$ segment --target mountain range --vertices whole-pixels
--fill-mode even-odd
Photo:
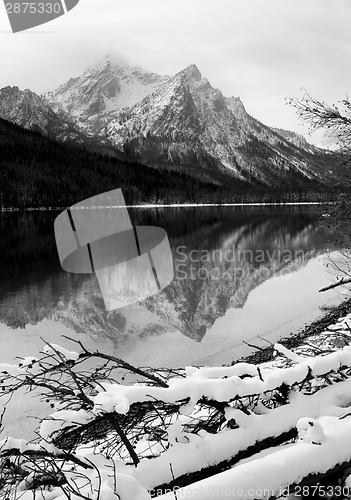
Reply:
[[[92,149],[155,168],[180,171],[204,181],[234,187],[242,183],[269,189],[309,190],[318,185],[321,189],[333,186],[342,186],[349,183],[348,162],[340,159],[338,155],[317,148],[309,144],[302,136],[285,130],[270,128],[248,114],[239,97],[226,97],[202,75],[196,65],[191,65],[173,76],[160,75],[106,57],[101,63],[89,68],[80,76],[72,78],[55,90],[40,96],[29,90],[22,91],[15,87],[6,87],[0,90],[0,117],[23,127],[36,130],[57,140],[75,142]]]

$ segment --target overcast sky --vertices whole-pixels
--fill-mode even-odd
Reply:
[[[196,64],[204,76],[227,96],[240,96],[249,113],[268,125],[302,131],[294,111],[285,104],[285,96],[302,96],[301,87],[305,88],[313,95],[332,103],[344,97],[350,89],[351,33],[351,0],[99,0],[80,0],[80,4],[66,15],[40,27],[22,33],[12,34],[3,3],[0,4],[0,86],[15,85],[41,93],[53,89],[71,77],[79,75],[88,66],[97,62],[108,53],[120,53],[131,63],[162,74],[174,74],[192,63]]]

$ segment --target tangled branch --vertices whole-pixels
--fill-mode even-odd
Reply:
[[[351,128],[351,104],[348,97],[338,102],[338,105],[330,105],[313,97],[305,90],[302,98],[291,97],[287,99],[287,103],[293,107],[301,120],[309,124],[311,132],[318,129],[325,129],[331,136],[335,138],[342,149],[350,150]]]

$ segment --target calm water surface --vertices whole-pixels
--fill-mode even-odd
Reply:
[[[69,345],[61,336],[66,335],[83,340],[89,346],[97,346],[136,364],[156,366],[163,365],[208,364],[227,363],[251,352],[245,342],[262,345],[262,337],[272,342],[294,331],[321,314],[320,306],[335,304],[341,299],[334,290],[320,295],[317,290],[332,278],[324,263],[332,247],[333,235],[317,228],[315,222],[315,207],[257,207],[130,209],[133,224],[162,226],[167,231],[172,249],[175,271],[174,281],[158,294],[142,302],[111,312],[106,311],[95,275],[70,274],[61,269],[56,250],[53,225],[57,212],[2,213],[0,217],[1,228],[0,251],[0,344],[2,361],[10,361],[17,355],[35,354],[42,346],[41,336],[47,340]]]

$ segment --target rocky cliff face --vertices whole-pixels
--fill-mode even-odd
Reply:
[[[320,152],[318,148],[308,143],[304,136],[301,135],[294,132],[283,129],[277,128],[272,128],[272,130],[281,136],[289,142],[294,145],[298,148],[307,152],[314,154]]]
[[[52,107],[56,111],[65,111],[76,120],[83,129],[97,134],[102,122],[110,120],[110,114],[118,114],[124,109],[128,109],[154,91],[161,84],[167,81],[169,77],[155,74],[138,67],[129,66],[125,61],[116,61],[108,55],[102,63],[90,68],[77,78],[72,78],[53,92],[45,94],[44,98]]]
[[[61,111],[55,112],[50,105],[46,103],[44,99],[28,89],[22,91],[17,87],[6,87],[0,90],[0,117],[25,128],[40,132],[60,140],[82,141],[83,137],[82,131],[76,126],[68,115]]]
[[[135,105],[130,110],[115,117],[110,115],[103,132],[116,147],[157,167],[169,165],[185,168],[190,171],[195,167],[200,172],[207,174],[224,173],[236,179],[265,184],[285,186],[303,184],[318,178],[318,174],[311,166],[305,150],[299,149],[274,131],[249,115],[240,99],[236,97],[226,98],[218,89],[214,89],[206,78],[202,78],[201,74],[195,65],[191,65],[161,85],[151,94]]]

